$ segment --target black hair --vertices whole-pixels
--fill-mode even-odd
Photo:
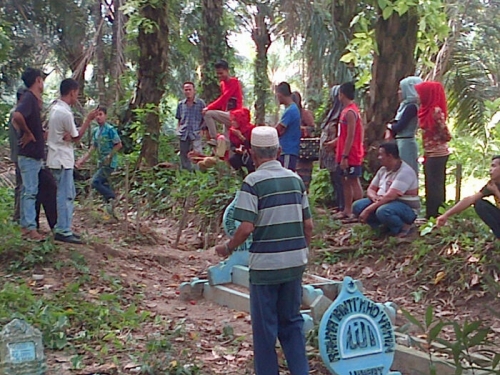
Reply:
[[[44,78],[43,77],[42,71],[39,69],[37,69],[29,67],[23,73],[21,78],[27,88],[31,88],[34,84],[35,83],[37,78],[40,77]]]
[[[104,113],[105,114],[107,114],[107,107],[103,106],[98,106],[97,111],[100,111]]]
[[[344,95],[350,100],[354,100],[355,94],[355,86],[353,82],[345,82],[340,86],[339,91]]]
[[[183,83],[183,86],[187,84],[194,86],[192,87],[195,88],[195,84],[194,83],[190,81],[187,81]]]
[[[61,96],[65,96],[67,95],[72,91],[79,89],[79,85],[77,81],[71,78],[67,78],[62,81],[60,85],[60,94]]]
[[[397,144],[394,142],[384,142],[378,147],[383,149],[387,155],[391,155],[396,159],[400,159],[399,150]]]
[[[18,102],[24,94],[25,93],[27,93],[25,92],[29,90],[26,87],[22,86],[20,87],[19,87],[16,93],[16,97]]]
[[[492,157],[492,161],[500,159],[500,155],[496,155]]]
[[[229,70],[229,65],[227,61],[222,59],[220,60],[214,64],[215,69],[220,69]]]
[[[276,92],[283,95],[283,96],[290,97],[292,94],[290,86],[290,84],[286,82],[282,82],[278,84],[276,88]]]

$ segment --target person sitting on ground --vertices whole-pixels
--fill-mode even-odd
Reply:
[[[231,119],[231,126],[229,129],[229,137],[231,145],[231,148],[235,153],[229,157],[229,164],[236,170],[241,170],[242,167],[246,167],[249,174],[255,170],[254,164],[249,151],[250,149],[251,133],[254,126],[250,122],[250,111],[246,108],[243,108],[231,111],[230,117]]]
[[[219,122],[225,125],[225,134],[228,136],[227,132],[230,125],[230,111],[236,109],[242,108],[243,104],[243,97],[241,85],[238,78],[230,76],[228,63],[224,60],[220,60],[215,65],[216,72],[217,76],[220,81],[221,89],[222,93],[217,99],[206,106],[202,111],[205,123],[208,129],[210,136],[209,145],[216,146],[217,131],[216,122]]]
[[[379,170],[370,184],[367,193],[368,197],[355,201],[353,205],[353,211],[360,221],[368,224],[374,229],[383,226],[393,235],[400,237],[408,235],[420,209],[420,201],[418,195],[418,180],[415,172],[407,163],[401,160],[397,144],[390,142],[379,145],[378,158],[382,166]]]
[[[481,219],[484,222],[488,225],[497,239],[500,239],[500,154],[492,158],[490,169],[490,181],[477,193],[471,196],[464,198],[443,214],[438,217],[436,223],[438,228],[445,225],[449,217],[460,213],[470,206],[474,205],[475,211]],[[493,195],[496,205],[482,198],[488,197]]]
[[[122,143],[117,131],[114,126],[107,122],[107,107],[99,106],[97,110],[97,115],[95,119],[99,126],[93,132],[92,141],[92,145],[88,152],[76,162],[75,166],[78,170],[88,160],[93,151],[97,149],[98,157],[98,169],[92,179],[92,187],[102,195],[106,204],[106,209],[110,215],[115,216],[114,209],[116,196],[110,184],[110,177],[117,167],[118,162],[117,153],[122,147]]]

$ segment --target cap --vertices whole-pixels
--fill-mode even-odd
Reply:
[[[277,131],[275,128],[268,126],[258,126],[253,129],[251,135],[251,145],[257,147],[263,147],[261,148],[268,147],[279,146],[279,140]]]

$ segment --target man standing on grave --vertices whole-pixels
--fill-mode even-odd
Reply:
[[[449,217],[460,213],[470,206],[474,205],[475,210],[481,220],[487,224],[497,239],[500,239],[500,154],[492,158],[490,169],[490,179],[486,185],[477,193],[463,199],[436,219],[436,223],[438,227],[445,225]],[[483,198],[493,196],[496,206]]]
[[[367,198],[363,198],[354,202],[353,207],[354,214],[359,217],[360,221],[368,224],[374,228],[384,227],[390,234],[401,238],[408,235],[420,209],[420,200],[418,196],[418,180],[415,171],[405,162],[400,159],[398,147],[395,143],[388,142],[380,145],[378,152],[378,156],[381,166],[371,183],[367,191]]]
[[[339,121],[339,134],[336,151],[336,159],[339,164],[343,178],[344,200],[344,210],[333,217],[336,219],[345,219],[349,220],[353,218],[352,207],[353,202],[363,197],[363,191],[359,179],[362,174],[362,166],[364,154],[363,141],[363,128],[359,109],[354,101],[355,93],[355,87],[353,82],[348,82],[341,85],[339,89],[339,98],[343,107]]]
[[[117,131],[114,126],[107,122],[107,107],[98,106],[96,120],[98,127],[93,131],[92,142],[92,146],[86,154],[76,162],[75,167],[78,169],[87,161],[94,150],[97,150],[98,156],[98,169],[92,179],[92,187],[102,195],[106,204],[106,210],[110,215],[115,216],[114,208],[116,196],[110,184],[110,177],[118,165],[118,160],[117,153],[122,147],[122,143]]]
[[[21,205],[21,226],[23,238],[37,241],[44,240],[44,236],[37,232],[36,217],[36,197],[38,193],[39,183],[39,173],[42,168],[44,156],[44,149],[45,143],[40,112],[42,107],[42,96],[44,85],[44,80],[42,72],[39,69],[27,68],[22,75],[22,79],[25,85],[28,89],[23,95],[23,97],[12,116],[13,125],[19,133],[18,165],[21,175],[22,182]]]
[[[278,134],[275,128],[265,126],[253,128],[251,140],[251,154],[257,169],[245,178],[235,204],[234,219],[241,222],[232,239],[222,245],[216,246],[215,251],[221,256],[228,256],[253,233],[253,240],[250,250],[249,264],[250,286],[250,304],[253,336],[255,375],[275,375],[280,372],[275,347],[277,337],[280,341],[291,375],[308,375],[308,366],[303,329],[303,320],[300,310],[302,295],[302,276],[308,261],[309,246],[312,234],[313,224],[305,187],[300,177],[291,171],[282,167],[278,160],[280,150]]]
[[[57,223],[55,227],[55,240],[63,242],[79,244],[83,243],[78,235],[72,231],[72,222],[74,207],[74,201],[76,194],[74,182],[73,170],[75,165],[73,143],[79,142],[90,125],[91,121],[97,116],[97,109],[90,112],[86,118],[80,130],[77,130],[71,108],[78,101],[79,87],[78,83],[73,79],[69,78],[63,80],[60,85],[60,97],[53,106],[49,114],[48,123],[48,148],[47,165],[51,170],[57,183]]]
[[[192,165],[188,155],[189,152],[193,150],[198,154],[202,154],[202,149],[200,132],[203,121],[203,117],[202,112],[206,105],[204,101],[196,97],[195,86],[193,82],[185,82],[183,87],[185,99],[179,102],[177,108],[175,117],[178,121],[177,127],[177,131],[180,138],[180,150],[181,168],[191,171],[192,169]]]
[[[299,108],[293,100],[290,85],[286,82],[281,82],[276,88],[276,95],[280,105],[285,105],[285,110],[282,115],[279,123],[276,128],[279,135],[279,139],[281,148],[281,154],[279,158],[281,164],[285,168],[295,171],[299,154],[301,133],[301,114]]]
[[[243,104],[243,96],[240,82],[239,82],[238,78],[230,76],[228,62],[224,60],[220,60],[215,65],[216,74],[220,82],[221,94],[216,100],[206,106],[202,112],[207,127],[209,132],[210,139],[208,143],[213,146],[216,146],[217,131],[216,122],[222,123],[225,127],[226,139],[228,138],[228,129],[230,125],[230,111],[236,109],[242,108]]]

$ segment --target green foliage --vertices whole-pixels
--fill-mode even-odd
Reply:
[[[424,320],[421,322],[409,312],[403,309],[403,314],[409,322],[413,324],[425,333],[426,346],[422,345],[418,341],[414,342],[421,350],[428,352],[430,361],[430,374],[437,375],[436,369],[432,359],[430,347],[435,343],[442,345],[442,350],[435,346],[433,349],[450,354],[452,358],[455,368],[455,374],[459,375],[468,370],[477,371],[483,371],[496,374],[500,373],[500,355],[498,352],[499,345],[491,339],[493,332],[491,328],[486,326],[481,320],[471,322],[467,321],[461,324],[456,321],[444,321],[435,316],[431,305],[426,310]],[[446,326],[452,326],[454,334],[454,339],[448,340],[439,337],[443,330]]]

